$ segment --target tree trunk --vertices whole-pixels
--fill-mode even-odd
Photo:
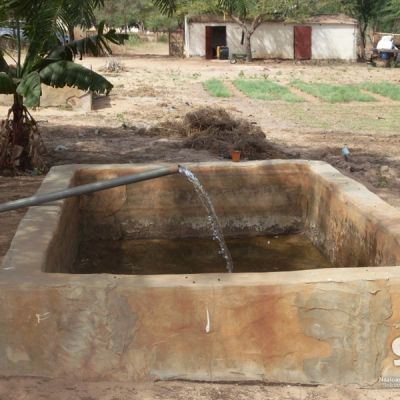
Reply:
[[[359,56],[360,60],[365,61],[366,47],[366,37],[367,25],[362,26],[361,24],[360,26],[360,52]]]
[[[29,133],[24,125],[24,112],[23,97],[15,93],[14,96],[14,102],[12,108],[13,117],[11,125],[13,134],[12,143],[12,160],[14,166],[21,170],[26,170],[32,168],[32,163],[29,156],[29,139],[30,141]]]
[[[251,38],[252,34],[249,32],[245,32],[245,42],[246,60],[247,62],[251,62],[252,60],[252,55],[251,42]]]
[[[128,32],[127,20],[126,13],[124,13],[124,33],[127,34]]]
[[[14,134],[14,144],[22,146],[24,141],[23,138],[23,98],[15,92],[14,97],[14,102],[12,108],[13,113],[13,117],[12,126]]]
[[[252,55],[251,42],[251,38],[257,27],[261,24],[263,20],[264,14],[260,14],[256,16],[250,26],[247,24],[246,20],[232,14],[230,14],[232,18],[242,29],[244,33],[245,37],[244,36],[245,43],[246,61],[251,62],[253,58]]]

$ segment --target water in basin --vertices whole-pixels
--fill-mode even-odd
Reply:
[[[178,239],[166,240],[88,241],[82,241],[72,273],[86,274],[93,273],[127,274],[132,275],[218,273],[226,273],[226,263],[218,251],[218,244],[211,239]],[[303,270],[333,267],[329,262],[303,233],[288,235],[272,236],[246,237],[226,240],[235,266],[234,272],[266,272]]]

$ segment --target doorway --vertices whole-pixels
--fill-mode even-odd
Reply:
[[[312,57],[312,28],[309,26],[294,26],[294,56],[295,60],[310,60]]]
[[[206,59],[213,59],[217,58],[217,46],[227,46],[226,31],[226,26],[206,26],[206,50],[205,48]]]

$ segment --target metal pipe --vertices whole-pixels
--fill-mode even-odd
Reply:
[[[8,202],[0,205],[0,213],[26,207],[33,206],[58,200],[91,193],[115,187],[152,179],[172,174],[179,173],[178,167],[164,167],[135,174],[128,175],[108,180],[91,183],[70,188],[61,191],[49,193],[42,195],[30,197]]]

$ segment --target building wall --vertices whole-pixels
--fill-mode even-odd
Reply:
[[[294,42],[293,25],[286,25],[279,23],[269,23],[267,24],[263,24],[257,28],[252,37],[252,48],[254,51],[254,57],[265,58],[277,58],[292,59],[294,54]]]
[[[231,52],[239,52],[240,47],[241,34],[241,30],[239,26],[233,23],[189,23],[186,28],[185,53],[188,56],[205,56],[205,41],[206,39],[205,34],[205,30],[206,26],[227,26],[227,45]]]
[[[355,60],[357,59],[357,36],[358,32],[356,26],[348,25],[312,25],[312,59],[332,59]]]
[[[357,28],[353,25],[325,24],[312,24],[312,59],[333,59],[356,60],[356,50]],[[294,36],[292,24],[272,23],[265,23],[259,27],[253,35],[252,40],[252,47],[254,56],[258,58],[273,58],[294,59]],[[230,50],[230,54],[235,53],[245,53],[245,47],[241,44],[242,30],[239,25],[231,22],[223,23],[212,23],[195,22],[186,24],[185,52],[187,56],[205,56],[205,26],[227,26],[227,45]]]

